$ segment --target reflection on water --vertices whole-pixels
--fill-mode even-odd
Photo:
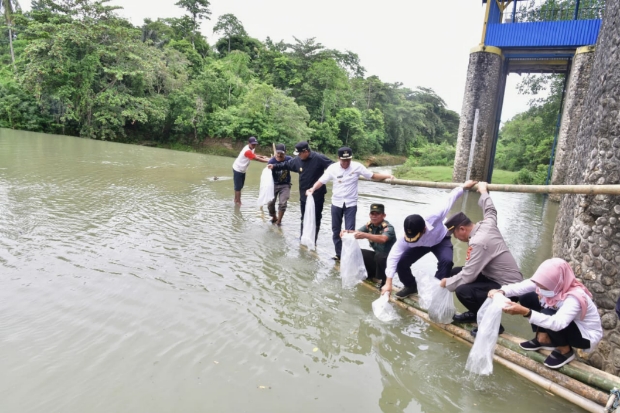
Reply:
[[[372,317],[371,303],[378,295],[365,287],[343,290],[334,265],[327,207],[316,253],[299,248],[299,210],[297,178],[282,228],[274,226],[255,207],[262,164],[251,165],[242,197],[244,205],[236,210],[232,204],[231,159],[65,137],[0,130],[0,371],[0,412],[125,412],[262,411],[513,412],[515,402],[528,411],[580,411],[575,407],[553,397],[498,365],[492,378],[471,378],[464,371],[469,348],[403,311],[400,320],[385,324]],[[556,207],[539,196],[494,193],[501,228],[526,277],[548,256]],[[366,221],[368,208],[378,194],[399,234],[406,214],[422,212],[448,191],[390,186],[361,182],[358,225]],[[481,219],[476,193],[456,205],[476,220]],[[435,260],[429,254],[413,270],[434,272]],[[504,320],[511,332],[528,331],[522,319]],[[463,264],[465,244],[455,248],[455,262]]]

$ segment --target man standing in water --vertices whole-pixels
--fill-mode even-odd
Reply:
[[[356,231],[345,230],[341,232],[341,237],[345,232],[353,233],[356,239],[367,239],[370,245],[373,250],[361,249],[365,267],[369,279],[379,279],[382,288],[386,281],[386,267],[388,254],[396,241],[396,237],[394,228],[389,222],[385,220],[386,215],[383,204],[373,203],[370,207],[370,220]]]
[[[338,152],[339,163],[334,163],[327,168],[325,172],[311,188],[306,191],[306,195],[310,195],[321,188],[329,181],[333,181],[331,214],[332,222],[332,237],[335,249],[335,253],[334,260],[340,260],[342,245],[342,241],[340,237],[342,226],[343,217],[344,218],[346,230],[355,230],[355,219],[357,210],[358,190],[359,177],[362,176],[368,179],[382,180],[395,178],[391,175],[376,173],[370,171],[358,162],[352,162],[352,150],[348,147],[341,147]]]
[[[284,214],[287,208],[287,202],[290,196],[291,180],[290,174],[288,170],[272,170],[272,174],[274,182],[274,199],[267,204],[269,213],[272,219],[272,223],[280,226]],[[268,163],[271,165],[291,160],[291,156],[286,155],[286,148],[284,144],[279,144],[275,146],[275,157],[271,158]],[[279,196],[278,209],[278,213],[276,218],[276,211],[275,206],[277,197]]]
[[[301,209],[301,229],[303,234],[303,222],[307,197],[306,192],[322,175],[325,169],[335,162],[321,154],[310,150],[308,142],[303,141],[295,144],[295,158],[284,162],[268,165],[269,168],[275,171],[286,170],[299,173],[299,185]],[[322,212],[326,188],[322,188],[312,194],[315,204],[315,213],[316,231],[315,242],[318,237],[322,216]]]
[[[417,214],[409,215],[404,222],[405,235],[397,240],[388,257],[386,273],[386,283],[382,289],[382,294],[392,290],[392,279],[397,272],[400,280],[405,287],[396,293],[396,297],[401,298],[417,293],[417,284],[410,267],[421,258],[430,252],[434,254],[438,261],[435,277],[441,279],[448,277],[453,266],[453,247],[447,229],[442,223],[456,200],[463,194],[463,190],[472,188],[477,182],[470,180],[452,190],[449,195],[448,200],[429,209],[430,212],[423,217]]]
[[[258,140],[254,137],[250,137],[247,144],[241,151],[233,164],[234,201],[235,205],[241,205],[241,191],[244,185],[245,181],[246,172],[250,164],[251,160],[268,163],[269,158],[255,154],[255,149],[258,145]]]
[[[497,226],[497,212],[488,193],[486,182],[479,182],[477,191],[481,194],[478,204],[483,210],[483,220],[475,224],[462,212],[457,213],[446,221],[445,228],[460,241],[469,243],[465,266],[454,268],[451,277],[442,279],[440,286],[454,292],[461,303],[469,310],[452,318],[457,322],[476,322],[477,313],[486,299],[489,291],[495,289],[499,289],[504,285],[520,282],[524,279],[515,260],[510,252]]]

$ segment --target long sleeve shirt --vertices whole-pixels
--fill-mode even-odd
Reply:
[[[581,308],[578,300],[570,294],[564,301],[560,301],[556,306],[557,312],[553,315],[547,315],[533,310],[528,320],[531,324],[554,331],[560,331],[564,329],[574,320],[583,338],[590,341],[590,349],[594,348],[602,338],[603,333],[600,316],[595,305],[589,297],[587,297],[587,311],[584,319],[581,321]],[[536,291],[536,285],[529,279],[518,283],[503,286],[501,289],[507,297],[514,297],[523,295],[532,292]],[[539,300],[542,307],[547,307],[543,299]]]
[[[489,195],[485,193],[481,195],[478,203],[483,210],[484,219],[476,224],[472,230],[469,237],[468,248],[465,265],[461,272],[451,277],[446,280],[446,288],[450,291],[455,291],[458,286],[474,282],[481,273],[489,279],[503,285],[520,282],[523,278],[515,259],[510,252],[497,226],[497,212]]]
[[[326,168],[327,168],[334,163],[333,161],[322,154],[315,152],[310,152],[309,156],[303,161],[300,157],[296,157],[288,161],[274,164],[273,171],[288,170],[299,174],[299,183],[300,199],[305,200],[306,196],[305,192],[314,185],[323,174]],[[326,191],[325,185],[318,189],[315,193],[324,195]]]
[[[318,181],[324,185],[333,180],[332,199],[332,204],[341,208],[346,205],[348,207],[357,206],[359,177],[360,175],[368,179],[372,179],[373,173],[358,162],[351,162],[348,168],[344,169],[339,163],[333,163],[328,167]]]
[[[431,208],[432,212],[422,217],[425,221],[426,232],[414,243],[407,243],[403,237],[399,237],[390,251],[387,261],[386,276],[392,279],[396,273],[396,267],[402,255],[409,249],[421,247],[432,247],[440,243],[447,236],[447,229],[443,224],[443,222],[454,203],[463,193],[463,187],[457,187],[450,192],[447,200]]]

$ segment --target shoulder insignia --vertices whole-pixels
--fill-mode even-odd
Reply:
[[[387,225],[386,222],[383,222],[382,225],[384,228],[388,226]]]
[[[470,259],[471,253],[473,249],[473,246],[469,246],[467,250],[466,257],[466,261],[469,261]]]

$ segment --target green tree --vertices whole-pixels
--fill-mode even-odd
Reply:
[[[179,0],[174,4],[187,10],[191,19],[192,25],[192,45],[195,46],[195,42],[194,37],[195,32],[199,30],[199,21],[203,19],[210,20],[211,11],[209,10],[210,2],[207,0]]]
[[[8,34],[10,49],[11,59],[13,66],[14,71],[15,69],[15,58],[13,46],[13,32],[12,28],[13,24],[13,16],[16,11],[20,10],[19,3],[15,0],[0,0],[0,4],[2,8],[2,13],[5,19],[8,29]]]
[[[248,36],[241,22],[232,14],[224,14],[218,18],[217,22],[213,29],[213,33],[221,33],[228,41],[228,54],[231,50],[231,36]]]

